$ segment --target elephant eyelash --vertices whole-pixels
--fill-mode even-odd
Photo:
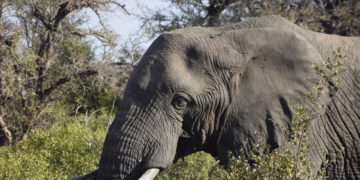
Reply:
[[[189,102],[190,101],[186,98],[182,96],[175,96],[172,101],[171,103],[174,108],[178,110],[183,110],[188,106]]]
[[[195,105],[196,104],[191,96],[183,92],[179,92],[175,95],[174,95],[171,101],[171,105],[177,113],[181,116],[183,116],[186,112],[188,108]]]

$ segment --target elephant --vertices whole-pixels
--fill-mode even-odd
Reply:
[[[313,67],[313,62],[319,63],[328,58],[333,58],[335,50],[341,46],[342,53],[347,55],[343,65],[346,70],[339,75],[341,87],[334,89],[334,82],[328,80],[320,96],[323,106],[316,107],[316,114],[313,120],[309,121],[307,132],[311,146],[308,153],[313,173],[319,172],[325,159],[324,154],[335,155],[335,162],[325,170],[330,179],[360,179],[360,38],[325,34],[304,29],[279,16],[264,16],[249,19],[238,23],[221,27],[192,27],[176,30],[162,34],[155,40],[143,56],[129,78],[121,104],[106,137],[98,169],[83,178],[112,179],[153,179],[158,171],[168,167],[180,158],[198,151],[204,151],[215,157],[223,164],[229,163],[229,152],[237,154],[240,149],[248,150],[257,143],[266,143],[273,149],[283,146],[290,139],[278,125],[286,128],[287,132],[291,131],[294,111],[291,107],[292,103],[310,104],[309,100],[301,97],[310,91],[314,85],[321,78]],[[343,149],[344,153],[336,153]]]

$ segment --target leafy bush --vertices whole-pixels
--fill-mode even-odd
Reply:
[[[184,179],[208,179],[208,175],[213,167],[217,165],[217,161],[211,156],[208,154],[204,152],[198,152],[187,156],[182,159],[179,159],[171,168],[167,169],[159,174],[156,178],[156,179],[161,180]]]
[[[256,154],[256,150],[250,151],[250,156],[246,155],[242,150],[239,157],[231,156],[230,160],[230,164],[226,167],[218,164],[216,160],[208,154],[203,152],[199,152],[188,156],[174,164],[171,168],[167,169],[159,174],[156,178],[158,180],[185,179],[228,179],[230,180],[237,179],[305,179],[311,178],[310,170],[311,166],[309,160],[305,158],[306,153],[303,152],[307,150],[306,148],[302,149],[300,163],[298,163],[298,155],[286,148],[275,149],[273,152],[268,151],[262,154]],[[259,144],[257,148],[261,148]]]
[[[50,129],[33,130],[26,141],[20,142],[15,145],[6,147],[0,147],[0,175],[0,179],[68,179],[72,177],[85,174],[92,170],[96,169],[104,139],[106,134],[106,127],[109,116],[107,111],[99,112],[95,119],[84,115],[77,117],[75,121],[73,116],[67,116],[64,110],[60,108],[54,110],[53,116],[48,118],[57,118],[57,123]]]

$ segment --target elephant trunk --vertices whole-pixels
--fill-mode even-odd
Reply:
[[[155,177],[160,168],[165,168],[172,164],[176,151],[177,137],[176,133],[169,135],[161,130],[166,129],[171,129],[171,123],[158,123],[166,117],[163,112],[155,108],[154,107],[151,102],[146,104],[149,106],[140,109],[141,105],[127,99],[123,101],[122,106],[115,119],[109,129],[104,145],[99,165],[99,169],[97,175],[97,179],[138,179],[143,174],[142,178],[147,178],[147,179]]]
[[[149,141],[149,136],[144,133],[143,128],[144,124],[133,116],[131,111],[130,113],[125,113],[128,115],[123,115],[117,116],[110,128],[105,141],[101,158],[99,166],[98,179],[135,179],[139,177],[144,171],[144,159],[148,153],[150,148],[147,144],[150,140]]]

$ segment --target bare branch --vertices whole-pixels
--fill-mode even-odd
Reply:
[[[12,144],[12,134],[7,127],[7,126],[3,119],[1,115],[0,116],[0,125],[5,135],[5,136],[7,139],[10,145]]]
[[[40,20],[43,24],[49,31],[53,31],[53,29],[50,23],[51,22],[47,22],[45,17],[40,11],[37,7],[38,6],[33,6],[32,15]]]
[[[90,7],[90,4],[91,2],[75,0],[70,0],[62,4],[60,4],[60,6],[55,16],[52,20],[54,29],[54,31],[57,31],[57,29],[61,21],[62,20],[70,13],[76,10],[80,9],[84,7]]]
[[[53,20],[55,22],[54,25],[55,30],[56,30],[60,22],[64,17],[65,19],[65,16],[71,12],[68,7],[69,3],[68,1],[60,5],[60,7],[57,12]]]
[[[91,8],[91,9],[95,14],[97,17],[100,24],[104,29],[105,25],[102,20],[101,17],[101,16],[98,10],[94,8]]]
[[[75,121],[78,122],[77,115],[79,110],[82,106],[83,105],[79,105],[76,109],[75,114]]]
[[[76,10],[78,10],[84,8],[90,8],[96,13],[98,13],[96,9],[94,8],[92,8],[95,3],[94,4],[94,0],[89,0],[85,1],[79,0],[70,0],[60,5],[60,7],[57,12],[55,16],[52,20],[54,22],[53,29],[54,27],[54,31],[56,31],[58,26],[59,26],[60,21],[65,18],[68,14]],[[103,4],[113,4],[119,7],[127,14],[129,14],[129,12],[125,9],[125,5],[112,1],[111,1],[107,3],[106,2]]]
[[[117,94],[115,94],[114,97],[112,104],[112,105],[108,118],[106,129],[106,131],[108,131],[111,124],[111,115],[115,106],[115,103],[117,98]]]
[[[111,3],[119,7],[128,15],[130,15],[130,13],[126,10],[125,6],[127,5],[123,5],[117,2],[114,1],[112,2]]]
[[[73,78],[79,77],[80,78],[86,77],[92,75],[98,74],[98,72],[94,70],[85,70],[87,71],[82,71],[72,75],[58,79],[54,85],[46,89],[42,92],[42,95],[45,97],[50,94],[50,93],[61,85],[67,83],[69,81]]]
[[[75,31],[72,31],[68,33],[71,34],[78,36],[82,38],[88,36],[92,36],[99,40],[99,41],[103,42],[107,42],[107,40],[105,36],[101,32],[93,31],[94,30],[84,31],[79,30]]]
[[[3,2],[5,1],[1,0],[0,1],[0,20],[2,18],[3,12]]]

